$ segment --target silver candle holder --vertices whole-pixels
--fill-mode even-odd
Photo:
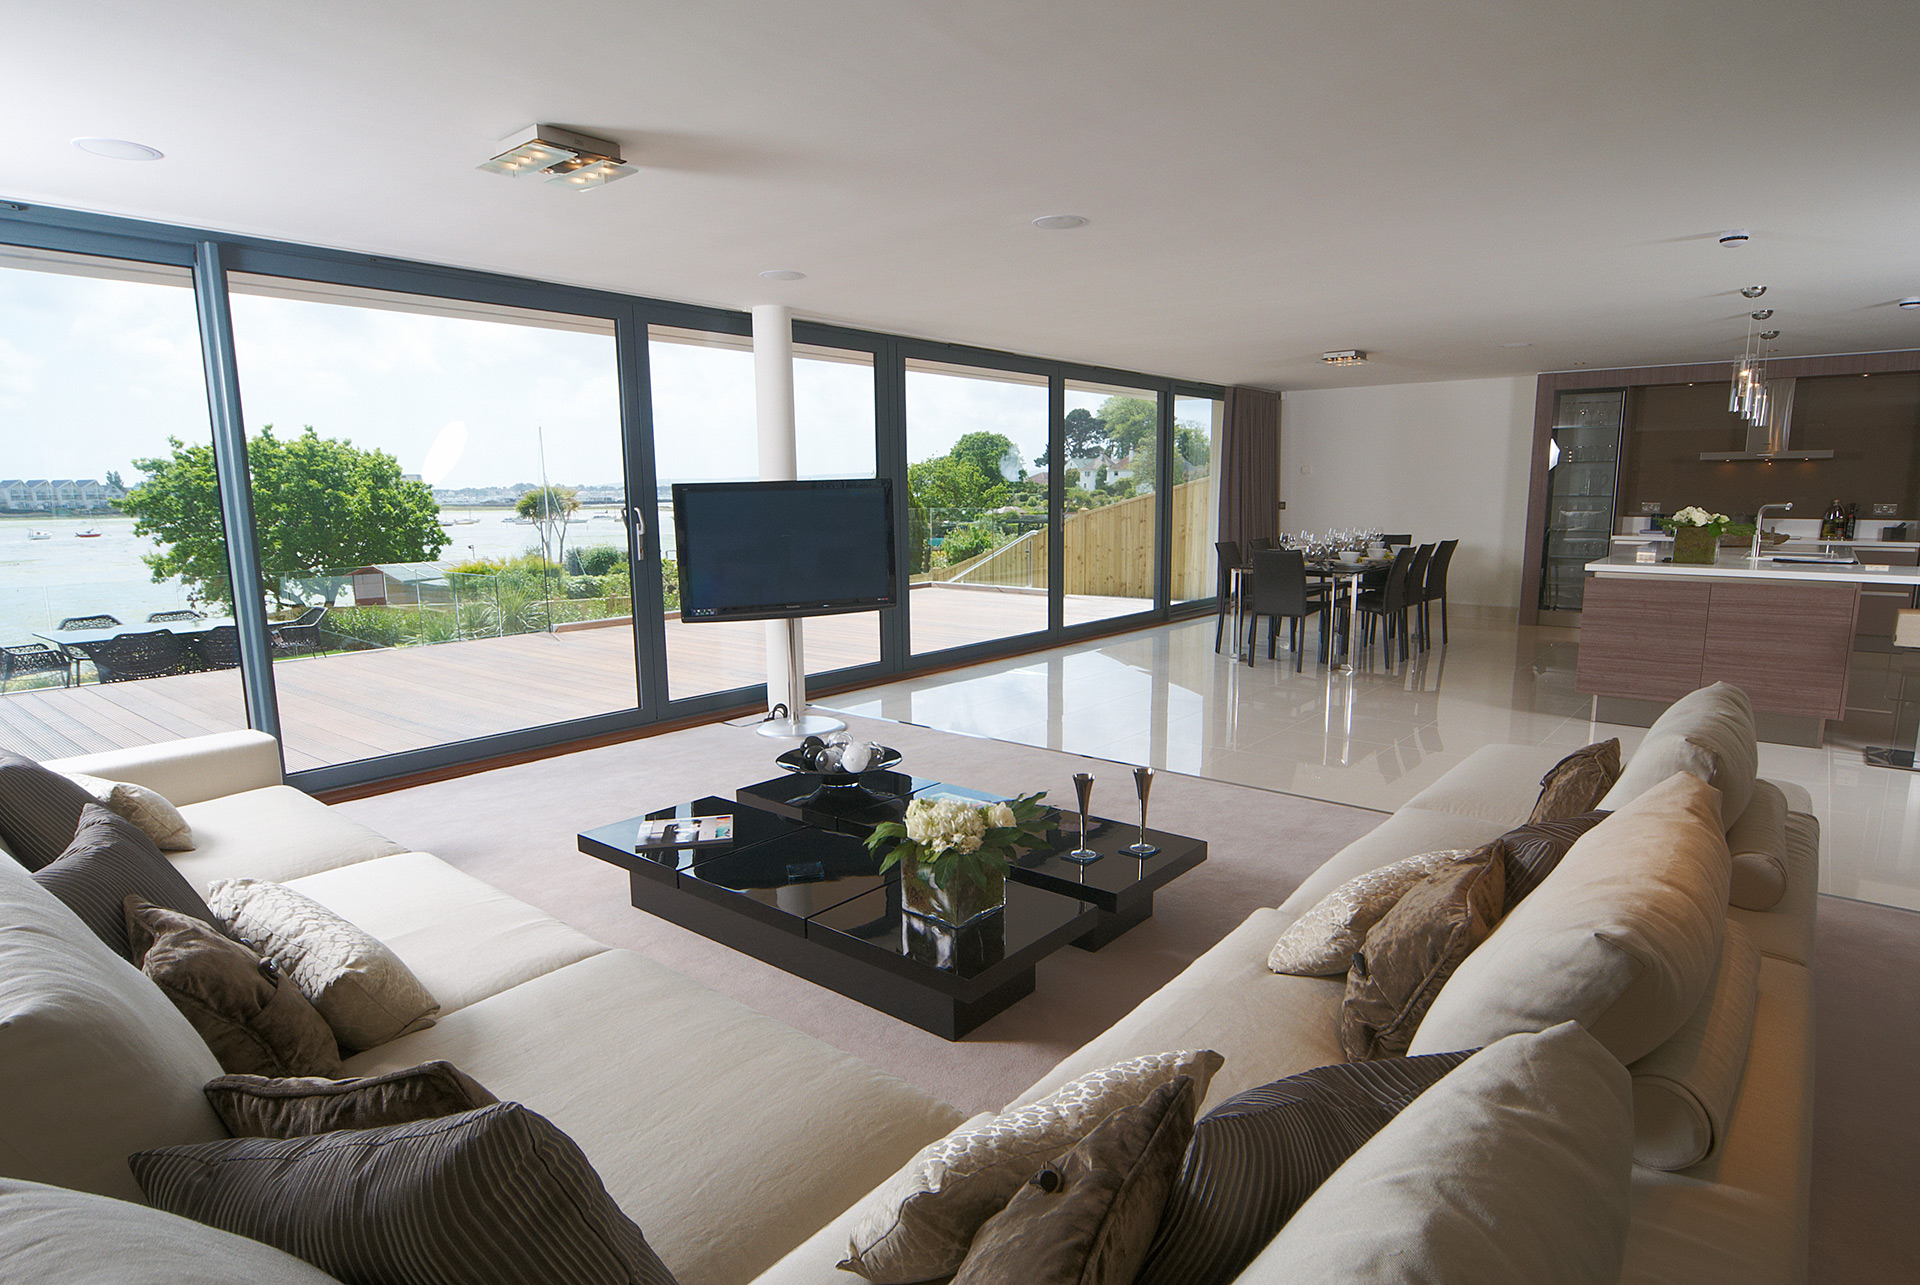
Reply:
[[[1140,807],[1139,841],[1124,850],[1128,853],[1142,859],[1158,854],[1158,847],[1148,842],[1146,837],[1148,801],[1155,771],[1150,767],[1142,766],[1132,770]]]
[[[1076,773],[1073,778],[1078,802],[1080,837],[1079,848],[1062,855],[1066,859],[1083,865],[1100,860],[1103,854],[1093,850],[1088,845],[1089,813],[1091,795],[1094,777],[1087,773]]]

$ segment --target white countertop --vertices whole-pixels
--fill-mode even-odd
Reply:
[[[1920,549],[1920,542],[1907,542],[1872,539],[1840,540],[1822,540],[1815,537],[1790,536],[1784,546],[1769,546],[1770,550],[1779,547],[1795,549],[1832,547],[1837,548],[1859,548]],[[1665,532],[1655,531],[1628,535],[1613,535],[1610,542],[1617,544],[1671,543],[1673,537]]]
[[[1677,564],[1670,562],[1638,562],[1632,549],[1618,550],[1607,558],[1585,564],[1586,570],[1597,575],[1636,575],[1703,578],[1727,578],[1819,582],[1848,582],[1869,585],[1920,586],[1920,566],[1874,566],[1869,559],[1857,565],[1832,565],[1773,562],[1764,555],[1757,566],[1748,554],[1721,549],[1717,563],[1711,565]]]

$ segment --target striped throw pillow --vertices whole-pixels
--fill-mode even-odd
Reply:
[[[673,1277],[647,1245],[639,1228],[617,1207],[579,1146],[546,1119],[516,1103],[501,1103],[460,1114],[416,1123],[282,1139],[242,1138],[139,1152],[128,1163],[152,1206],[281,1248],[350,1285],[672,1285]]]
[[[1320,1067],[1249,1091],[1227,1101],[1200,1121],[1136,1285],[1226,1285],[1239,1275],[1321,1183],[1421,1093],[1471,1056],[1469,1051]]]
[[[188,881],[135,823],[91,801],[84,808],[73,840],[57,859],[33,872],[33,879],[65,904],[109,947],[124,959],[134,960],[122,902],[130,895],[209,923],[215,916]]]
[[[15,754],[0,754],[0,838],[17,861],[30,871],[38,870],[58,858],[75,836],[83,808],[95,800],[78,785],[38,763]]]

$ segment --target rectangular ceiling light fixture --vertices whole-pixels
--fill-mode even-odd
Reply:
[[[1323,363],[1331,365],[1355,365],[1364,363],[1367,359],[1367,354],[1363,350],[1353,349],[1330,351],[1323,353],[1322,359]]]
[[[551,125],[531,125],[500,141],[504,150],[476,168],[513,177],[539,175],[547,181],[582,190],[601,186],[637,172],[637,167],[624,163],[616,143]]]

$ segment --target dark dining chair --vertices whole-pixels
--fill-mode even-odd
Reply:
[[[1446,603],[1447,581],[1449,566],[1459,541],[1456,539],[1441,541],[1427,567],[1424,582],[1421,586],[1420,609],[1424,621],[1428,611],[1428,604],[1438,601],[1441,607],[1443,644],[1448,640]],[[1423,622],[1423,631],[1427,628]]]
[[[1417,545],[1407,576],[1407,597],[1411,611],[1414,636],[1417,640],[1420,650],[1427,650],[1430,645],[1427,632],[1424,604],[1424,588],[1427,569],[1436,546],[1432,544]]]
[[[4,692],[8,684],[16,678],[35,673],[57,672],[62,676],[62,686],[70,686],[72,681],[69,659],[64,653],[41,643],[0,646],[0,692]]]
[[[123,623],[116,617],[106,614],[66,618],[61,621],[59,627],[60,631],[115,627],[119,626]]]
[[[1217,567],[1217,606],[1215,651],[1219,650],[1223,635],[1224,625],[1231,610],[1231,581],[1232,569],[1242,565],[1240,547],[1236,541],[1218,541],[1216,545]]]
[[[1360,645],[1370,645],[1374,628],[1379,624],[1383,643],[1383,659],[1391,665],[1393,640],[1398,639],[1401,660],[1406,660],[1409,655],[1407,639],[1409,598],[1408,575],[1415,552],[1414,548],[1403,546],[1397,549],[1381,589],[1373,591],[1362,591],[1356,604],[1364,628]]]
[[[230,669],[240,667],[241,661],[237,625],[221,625],[209,630],[190,635],[185,639],[187,653],[193,669],[201,671]]]
[[[75,652],[94,664],[100,683],[114,683],[168,676],[180,673],[189,667],[190,660],[183,642],[177,635],[162,629],[148,632],[126,633],[84,644],[66,644],[69,652]]]
[[[1381,542],[1389,548],[1394,548],[1413,544],[1413,536],[1409,534],[1386,534],[1381,536]]]
[[[325,605],[310,608],[295,620],[271,626],[272,651],[276,656],[306,654],[324,650],[322,625],[329,611]]]
[[[1295,656],[1297,673],[1303,668],[1304,622],[1309,615],[1319,617],[1319,654],[1323,664],[1328,656],[1327,599],[1322,589],[1308,586],[1303,555],[1299,551],[1267,549],[1254,552],[1249,633],[1249,663],[1252,663],[1251,647],[1257,637],[1258,623],[1263,616],[1268,619],[1268,658],[1274,659],[1279,620],[1288,619],[1290,644]]]
[[[1248,542],[1249,555],[1277,547],[1277,540],[1270,537],[1253,537]]]
[[[147,623],[195,622],[205,619],[204,614],[193,610],[182,609],[150,613],[147,617]]]

